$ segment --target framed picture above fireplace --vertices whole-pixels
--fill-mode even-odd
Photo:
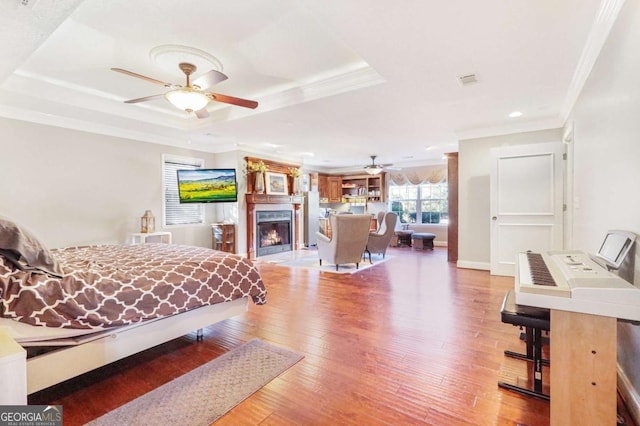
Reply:
[[[282,173],[267,172],[265,173],[266,187],[266,194],[283,195],[289,195],[288,186],[287,175]]]

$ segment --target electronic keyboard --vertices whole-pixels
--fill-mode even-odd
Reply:
[[[594,261],[588,254],[578,251],[550,251],[541,253],[524,252],[518,254],[516,265],[515,288],[517,304],[613,317],[635,321],[640,321],[640,288],[634,286]]]

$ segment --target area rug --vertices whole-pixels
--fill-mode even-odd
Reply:
[[[303,355],[275,346],[258,339],[254,339],[148,393],[86,424],[93,426],[134,425],[209,425],[272,380],[302,359]]]
[[[319,260],[316,253],[315,255],[301,257],[289,260],[277,260],[267,261],[265,262],[293,268],[301,268],[331,273],[344,274],[351,274],[362,271],[389,260],[392,257],[388,256],[384,258],[373,255],[371,264],[368,259],[361,261],[357,269],[355,263],[347,264],[341,264],[336,272],[336,265],[330,263],[324,262],[322,266],[319,264]]]

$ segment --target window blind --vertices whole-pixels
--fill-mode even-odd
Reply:
[[[204,209],[202,204],[181,204],[179,201],[179,196],[177,180],[177,170],[184,170],[186,169],[193,170],[202,168],[202,161],[195,159],[191,160],[186,160],[165,159],[163,167],[164,181],[165,209],[165,225],[174,225],[197,224],[204,223]]]

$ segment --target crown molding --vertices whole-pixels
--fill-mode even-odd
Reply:
[[[580,94],[605,43],[623,5],[626,0],[603,0],[597,14],[588,36],[580,58],[576,67],[575,71],[560,112],[560,116],[564,124],[569,116]]]
[[[463,140],[474,139],[520,133],[524,133],[543,130],[562,128],[562,120],[558,117],[551,117],[544,119],[527,121],[511,124],[513,125],[481,128],[457,131],[455,134],[457,141]]]
[[[314,100],[360,89],[379,84],[387,81],[374,69],[367,65],[355,69],[345,70],[333,75],[279,90],[275,92],[262,95],[255,96],[261,105],[255,110],[237,108],[232,110],[227,106],[221,106],[210,112],[210,117],[205,121],[212,122],[225,121],[258,114]]]
[[[237,149],[236,143],[211,143],[211,141],[200,141],[196,140],[183,131],[174,129],[164,134],[156,134],[143,130],[130,129],[124,126],[101,123],[94,121],[90,121],[85,118],[77,118],[53,114],[12,106],[0,104],[0,117],[50,126],[88,133],[162,145],[211,153],[218,153],[230,151]]]

